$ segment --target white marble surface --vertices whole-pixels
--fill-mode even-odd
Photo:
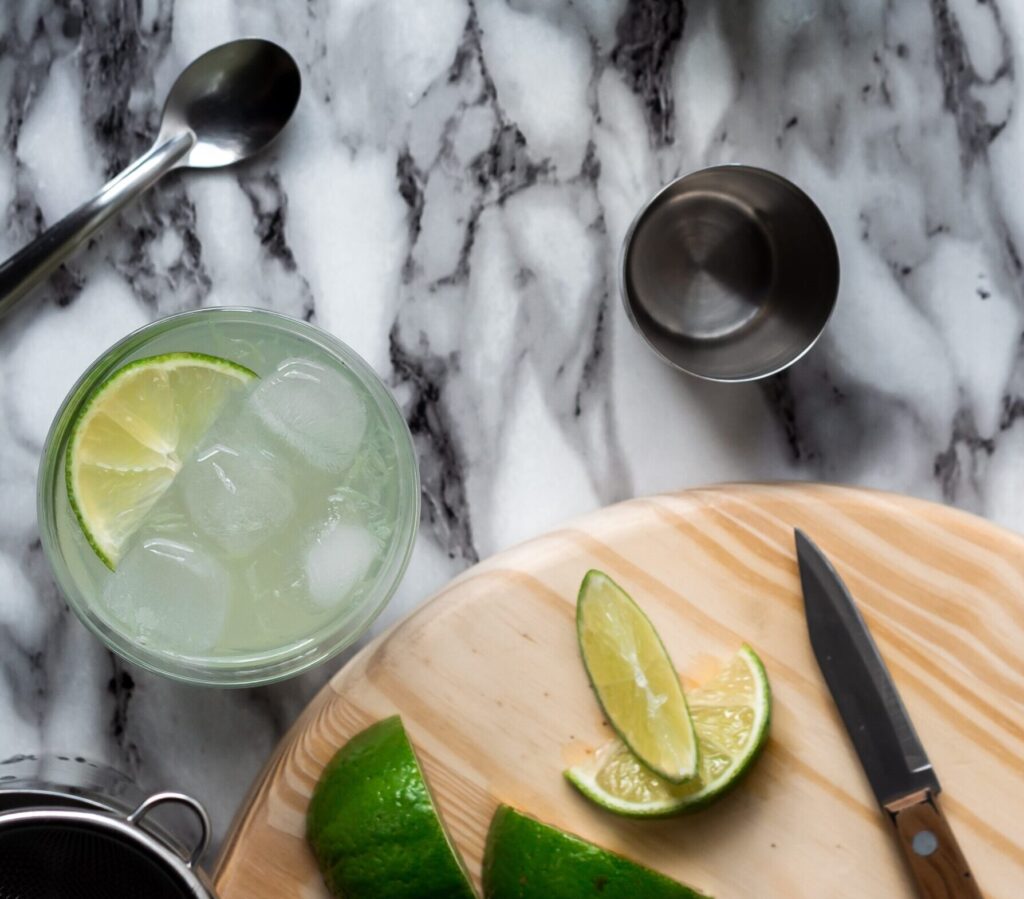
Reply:
[[[302,64],[304,94],[288,134],[260,161],[234,171],[173,176],[120,219],[0,331],[0,756],[52,747],[110,761],[149,786],[188,789],[208,803],[221,834],[245,789],[294,715],[338,663],[282,686],[236,692],[188,689],[121,664],[65,608],[40,553],[34,502],[35,471],[47,426],[64,393],[89,362],[112,342],[150,319],[199,305],[254,304],[312,318],[361,352],[400,396],[420,452],[425,512],[409,576],[377,628],[385,627],[471,562],[584,511],[630,496],[726,479],[809,478],[878,486],[957,504],[1015,528],[1024,525],[1024,357],[1021,352],[1024,121],[1016,69],[1024,42],[1024,7],[1009,0],[689,0],[685,5],[655,0],[310,0],[305,4],[197,0],[21,0],[0,5],[0,252],[6,255],[82,199],[147,145],[166,89],[184,63],[216,43],[242,35],[265,35],[286,45]],[[844,276],[837,313],[820,345],[788,374],[760,385],[714,386],[685,379],[655,360],[631,331],[614,290],[613,268],[621,237],[638,206],[665,180],[703,165],[731,160],[763,165],[787,174],[812,194],[834,226]]]

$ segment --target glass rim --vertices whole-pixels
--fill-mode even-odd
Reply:
[[[37,478],[37,514],[42,550],[64,598],[79,620],[112,651],[133,664],[178,681],[201,686],[244,687],[267,684],[293,677],[336,656],[363,636],[394,595],[412,555],[420,518],[420,489],[418,465],[411,433],[394,395],[369,364],[347,344],[317,325],[272,310],[241,306],[217,306],[185,311],[151,321],[116,341],[91,362],[66,395],[52,421],[43,446]],[[346,366],[370,395],[396,443],[398,458],[398,521],[380,569],[361,604],[366,612],[356,617],[356,624],[344,617],[324,629],[294,641],[287,646],[240,660],[190,657],[144,647],[107,623],[98,613],[78,585],[67,564],[57,531],[57,509],[63,477],[63,462],[74,421],[99,386],[150,340],[196,319],[226,317],[263,323],[312,342]]]

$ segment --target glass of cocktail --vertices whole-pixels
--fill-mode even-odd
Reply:
[[[152,323],[117,343],[90,367],[67,396],[48,434],[39,476],[39,519],[43,548],[71,608],[107,645],[132,662],[180,680],[211,685],[244,686],[287,678],[336,654],[363,634],[394,592],[411,554],[419,517],[418,472],[410,434],[394,398],[369,366],[346,345],[314,326],[266,310],[218,308],[183,313]]]

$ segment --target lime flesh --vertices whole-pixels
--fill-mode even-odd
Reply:
[[[307,836],[328,887],[334,895],[346,899],[473,899],[474,895],[461,860],[445,832],[412,747],[398,716],[380,721],[350,739],[328,763],[313,794],[307,816]]]
[[[590,763],[569,769],[566,778],[588,798],[612,812],[633,817],[661,817],[699,810],[731,790],[751,768],[766,742],[771,714],[771,691],[763,665],[753,649],[744,645],[734,658],[711,680],[698,689],[690,692],[688,698],[701,749],[700,777],[686,784],[674,785],[654,774],[636,759],[625,744],[616,739],[599,749]]]
[[[602,899],[702,899],[702,894],[659,873],[558,829],[542,823],[505,806],[501,806],[494,815],[488,836],[483,867],[483,891],[485,899],[585,899],[593,896]]]
[[[590,571],[583,580],[577,603],[577,633],[584,664],[597,698],[609,722],[637,758],[653,772],[672,783],[683,783],[698,775],[699,749],[694,726],[677,673],[653,625],[627,593],[606,575],[598,571]]]
[[[253,371],[227,360],[197,353],[172,353],[138,360],[123,367],[100,385],[73,425],[66,456],[65,475],[69,501],[83,532],[99,558],[113,571],[127,543],[155,503],[168,488],[186,458],[231,395],[258,377]]]

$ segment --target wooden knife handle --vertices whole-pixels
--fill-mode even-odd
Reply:
[[[984,899],[942,810],[929,790],[922,790],[885,805],[894,826],[900,845],[907,861],[921,899]]]

